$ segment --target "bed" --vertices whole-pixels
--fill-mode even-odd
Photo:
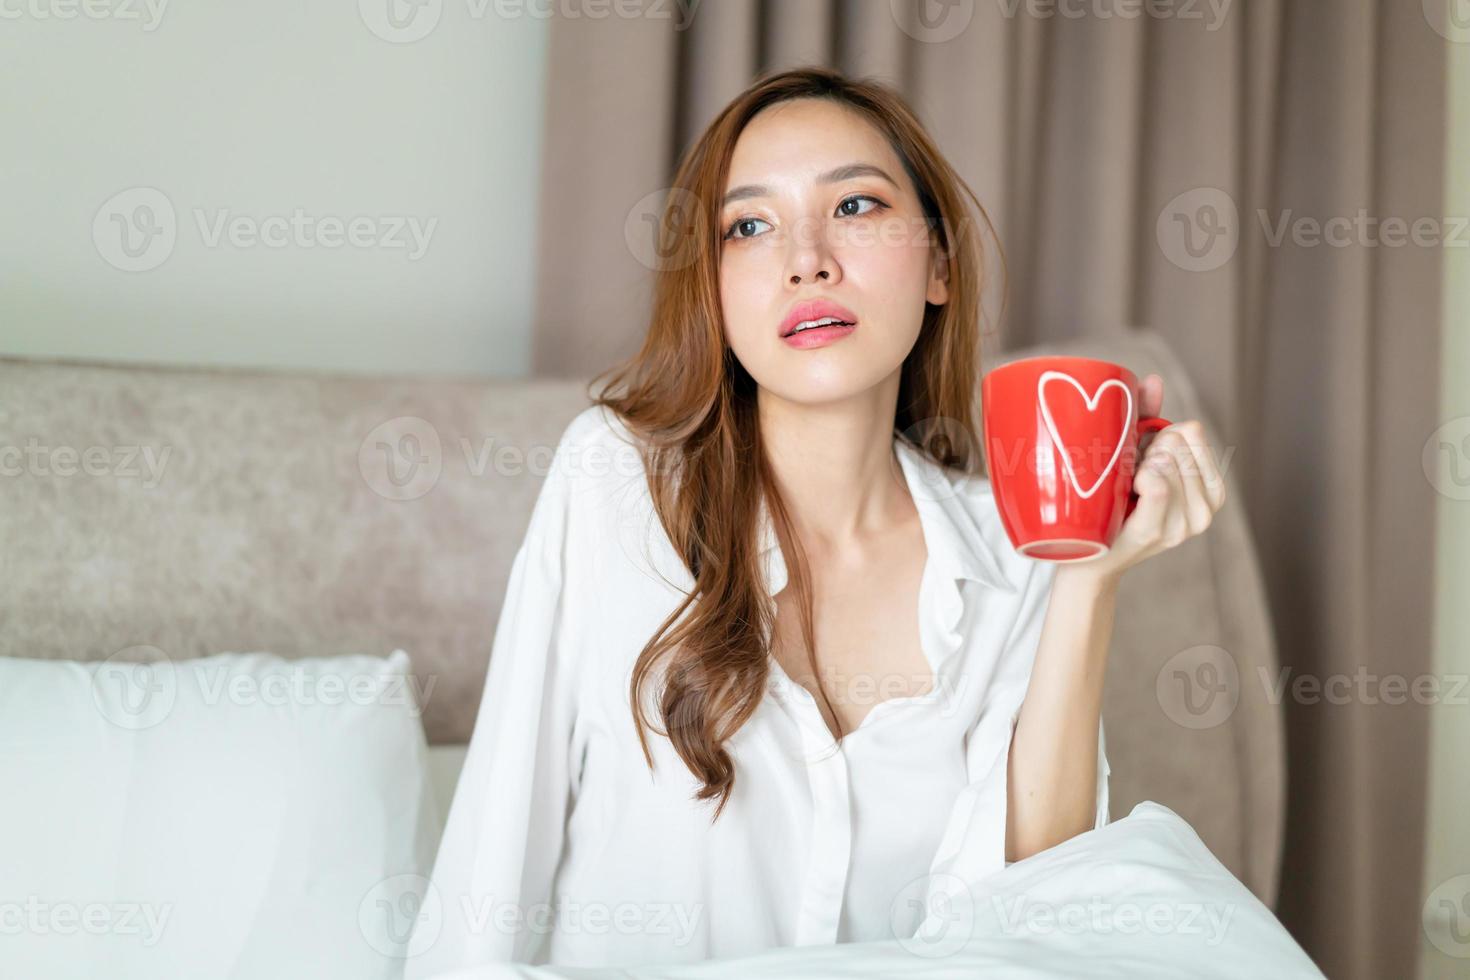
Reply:
[[[229,651],[263,653],[289,661],[406,652],[420,705],[423,778],[437,814],[446,810],[478,703],[510,565],[551,452],[563,427],[588,401],[583,380],[390,377],[0,358],[0,467],[4,472],[0,657],[98,666],[148,651],[180,663]],[[1238,492],[1207,532],[1131,572],[1120,592],[1104,707],[1115,825],[1095,833],[1126,836],[1131,821],[1149,825],[1139,852],[1161,854],[1162,825],[1186,843],[1170,857],[1178,870],[1227,877],[1268,916],[1278,887],[1283,816],[1283,740],[1280,707],[1268,697],[1276,656],[1260,572]],[[1148,330],[993,354],[987,363],[1048,352],[1104,357],[1166,378],[1166,416],[1207,418],[1192,384],[1163,340]],[[1000,937],[980,929],[974,964],[999,963],[1002,946],[1050,964],[1037,937]],[[1123,946],[1077,949],[1055,936],[1050,948],[1088,953],[1067,972],[1108,969],[1092,955],[1127,957]],[[798,976],[821,976],[839,967],[809,951]],[[875,971],[892,952],[875,948],[862,953]],[[894,961],[919,970],[922,958],[905,952]],[[843,960],[843,975],[862,975],[854,960]],[[696,971],[647,976],[718,976]],[[764,965],[786,970],[779,953]]]

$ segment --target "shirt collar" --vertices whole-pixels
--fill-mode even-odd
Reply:
[[[965,481],[980,478],[948,470],[895,432],[894,445],[909,491],[917,509],[929,559],[947,578],[975,580],[1005,591],[1014,592],[1016,588],[1005,575],[999,558],[972,514],[964,508]],[[767,504],[762,500],[759,519],[761,524],[759,554],[765,570],[769,595],[779,593],[787,583],[787,570]]]

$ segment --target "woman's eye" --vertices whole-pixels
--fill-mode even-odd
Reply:
[[[883,201],[868,195],[853,195],[841,201],[837,208],[837,217],[855,217],[888,207]],[[723,237],[726,240],[732,239],[751,238],[761,233],[761,226],[770,227],[769,223],[759,218],[747,217],[735,220],[727,229]]]
[[[731,224],[724,235],[724,239],[737,238],[746,238],[753,237],[757,232],[753,226],[768,225],[764,220],[756,218],[741,218]]]
[[[838,206],[838,212],[840,216],[848,217],[861,215],[881,207],[887,207],[884,203],[873,197],[866,195],[854,195],[843,200]],[[871,206],[860,210],[854,208],[850,209],[849,205],[857,205],[867,201]]]

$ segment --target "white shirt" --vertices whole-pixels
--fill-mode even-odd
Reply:
[[[935,675],[928,694],[880,700],[838,744],[811,696],[772,660],[771,682],[756,712],[726,745],[737,766],[732,797],[712,825],[712,804],[693,802],[698,783],[663,736],[648,733],[656,767],[648,770],[633,726],[628,692],[632,667],[642,647],[694,583],[656,518],[632,435],[610,411],[594,405],[577,416],[563,434],[513,564],[479,713],[406,965],[409,979],[493,961],[609,966],[653,965],[753,954],[772,947],[911,937],[926,910],[925,894],[940,879],[972,881],[1004,867],[1007,754],[1038,642],[1056,565],[1020,556],[1005,537],[987,479],[946,470],[894,433],[896,451],[918,512],[928,553],[919,592],[920,641]],[[786,585],[786,567],[765,505],[760,510],[766,584],[772,597]],[[1108,821],[1108,765],[1099,733],[1096,827]]]

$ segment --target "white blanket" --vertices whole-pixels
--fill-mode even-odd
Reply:
[[[781,948],[753,956],[673,966],[605,969],[498,964],[460,970],[446,976],[457,980],[551,980],[743,980],[754,977],[779,977],[789,980],[844,978],[1086,977],[1294,978],[1323,976],[1267,908],[1219,863],[1184,819],[1159,804],[1144,801],[1126,817],[1079,836],[980,881],[934,880],[922,884],[929,915],[915,937],[863,943]]]

